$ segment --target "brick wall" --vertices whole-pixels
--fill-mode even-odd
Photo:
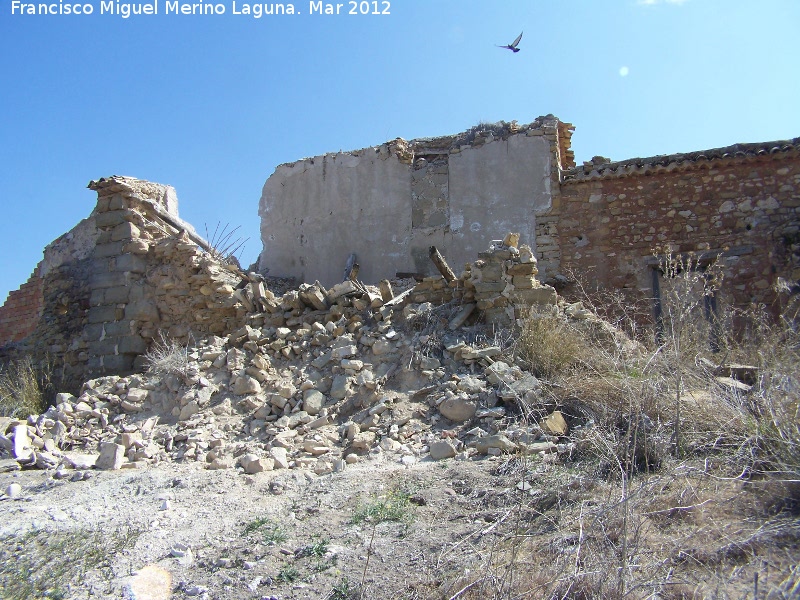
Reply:
[[[42,314],[43,302],[43,281],[37,274],[38,269],[31,276],[28,281],[17,290],[10,293],[6,301],[0,308],[0,346],[10,343],[21,341],[33,332]]]
[[[561,185],[558,237],[561,250],[561,272],[579,274],[591,286],[620,289],[640,298],[652,296],[653,250],[668,244],[677,252],[705,252],[711,255],[721,254],[726,276],[723,286],[723,298],[734,306],[745,307],[751,303],[764,303],[776,312],[780,309],[774,288],[779,276],[796,282],[800,277],[800,154],[795,149],[776,153],[762,152],[709,160],[687,159],[657,168],[638,168],[634,165],[605,175],[601,167],[588,177],[591,168],[587,168],[572,181],[568,179]]]

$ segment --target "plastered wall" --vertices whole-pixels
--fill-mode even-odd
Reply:
[[[370,284],[399,273],[431,274],[435,271],[428,258],[428,248],[435,244],[455,270],[460,270],[478,253],[511,230],[521,233],[521,243],[535,244],[537,216],[546,214],[551,207],[552,187],[558,182],[555,166],[557,120],[552,116],[524,126],[506,123],[448,137],[394,142],[350,153],[329,154],[278,167],[265,184],[259,206],[263,247],[258,267],[276,276],[287,276],[310,282],[316,280],[328,286],[340,281],[349,255],[355,252],[360,268],[359,277]]]

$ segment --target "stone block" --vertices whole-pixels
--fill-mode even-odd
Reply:
[[[272,458],[260,457],[254,454],[246,454],[239,458],[239,463],[247,474],[253,474],[273,470],[276,461]]]
[[[141,231],[132,223],[128,222],[124,222],[113,228],[111,232],[111,241],[117,241],[134,239],[139,237]]]
[[[331,397],[337,400],[341,400],[348,396],[350,392],[349,379],[346,375],[337,375],[332,382],[330,393]]]
[[[103,330],[108,337],[123,337],[131,334],[130,321],[115,321],[102,324]],[[99,336],[89,339],[99,339]]]
[[[538,274],[538,269],[536,263],[532,262],[527,263],[519,263],[508,267],[507,272],[508,274],[513,276],[526,275],[534,275]]]
[[[309,389],[304,392],[303,408],[308,414],[313,416],[317,415],[324,406],[326,402],[325,396],[317,390],[313,389]]]
[[[110,242],[96,245],[94,250],[92,256],[96,258],[107,258],[115,256],[118,256],[123,253],[123,249],[125,245],[125,241],[119,241],[117,242]]]
[[[517,275],[512,278],[512,283],[516,289],[531,289],[535,287],[536,283],[535,279],[530,275]]]
[[[106,272],[94,272],[89,279],[89,284],[90,288],[95,289],[127,286],[128,282],[128,279],[123,272],[114,272],[110,273]]]
[[[509,438],[502,434],[497,434],[480,438],[469,445],[475,447],[480,454],[489,454],[491,449],[498,449],[502,452],[509,453],[514,453],[517,449],[517,445],[512,442]]]
[[[126,355],[121,354],[117,355],[103,355],[98,357],[101,361],[99,372],[108,373],[116,373],[120,374],[132,371],[134,358],[133,355]]]
[[[472,418],[477,410],[477,404],[475,401],[463,399],[458,397],[452,397],[444,400],[439,406],[440,413],[446,418],[454,422],[463,422]]]
[[[95,463],[95,468],[106,470],[116,470],[120,469],[125,459],[125,446],[109,442],[101,442],[99,446],[100,453]]]
[[[440,441],[430,444],[430,456],[432,460],[440,460],[455,457],[456,454],[456,450],[452,443],[448,441]]]
[[[107,210],[121,210],[127,207],[127,202],[125,197],[120,194],[115,194],[109,198],[108,206]]]
[[[144,339],[138,336],[134,336],[130,336],[124,337],[119,341],[118,350],[121,354],[137,354],[135,355],[143,354],[147,351],[148,345]]]
[[[98,306],[90,308],[87,313],[87,323],[92,324],[112,322],[116,320],[116,306]]]
[[[532,305],[553,305],[557,303],[557,294],[554,288],[548,285],[543,285],[533,289],[515,290],[512,294],[512,300],[517,303]]]
[[[125,310],[125,318],[130,320],[156,322],[160,321],[159,313],[154,303],[148,300],[138,300],[129,304],[128,304]]]
[[[131,288],[127,287],[118,287],[114,288],[108,288],[104,290],[95,290],[93,294],[98,291],[102,291],[103,293],[104,300],[103,304],[114,304],[127,303],[130,298],[130,292]]]
[[[475,285],[476,294],[482,295],[487,294],[498,294],[504,290],[506,286],[506,282],[477,282],[473,285]]]
[[[115,271],[125,272],[144,273],[146,269],[147,263],[145,259],[140,256],[132,255],[134,254],[123,254],[125,255],[118,256],[115,261]]]
[[[127,221],[126,216],[126,211],[122,210],[109,210],[95,215],[95,224],[100,228],[115,227]]]

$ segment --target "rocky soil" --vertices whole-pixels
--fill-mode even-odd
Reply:
[[[509,330],[476,319],[475,307],[508,316],[503,295],[509,276],[544,298],[538,311],[633,357],[641,348],[578,304],[567,305],[551,288],[532,283],[536,268],[531,255],[521,264],[516,247],[501,244],[476,263],[475,303],[423,301],[450,288],[437,278],[401,294],[347,280],[328,291],[309,284],[278,296],[264,289],[267,309],[252,316],[248,324],[224,337],[212,335],[184,347],[164,338],[147,353],[148,373],[86,381],[78,396],[62,393],[42,415],[0,420],[0,589],[2,598],[331,598],[507,598],[525,589],[528,597],[743,597],[760,575],[762,589],[791,590],[798,577],[797,524],[760,509],[758,496],[709,460],[663,460],[659,470],[637,476],[635,485],[615,471],[607,441],[590,411],[558,401],[557,387],[528,372]],[[507,271],[530,264],[523,276]],[[494,264],[496,280],[486,281]]]

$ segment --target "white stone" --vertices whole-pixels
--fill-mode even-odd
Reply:
[[[438,460],[455,457],[456,453],[456,449],[452,443],[448,441],[439,441],[431,444],[429,450],[431,459]]]
[[[452,397],[444,400],[439,406],[440,413],[446,418],[454,422],[464,422],[470,419],[474,416],[477,409],[477,404],[475,401],[457,397]]]
[[[27,425],[23,424],[14,425],[13,432],[13,454],[15,459],[20,462],[33,462],[35,458],[34,452],[31,441],[28,435]]]
[[[285,448],[274,446],[270,450],[270,456],[274,461],[274,467],[288,469],[289,465],[287,451]]]
[[[303,395],[304,399],[303,404],[303,409],[310,415],[317,415],[324,406],[326,402],[325,396],[322,393],[315,389],[310,389],[305,391]]]
[[[101,442],[99,446],[100,454],[95,463],[96,469],[112,470],[116,470],[120,469],[125,459],[125,447],[119,444],[108,442]]]
[[[244,454],[239,460],[240,465],[242,466],[247,474],[254,474],[274,469],[274,459],[263,457],[253,454]]]
[[[262,390],[260,383],[253,377],[246,375],[240,376],[235,379],[231,387],[231,391],[236,395],[242,395],[259,394]]]

